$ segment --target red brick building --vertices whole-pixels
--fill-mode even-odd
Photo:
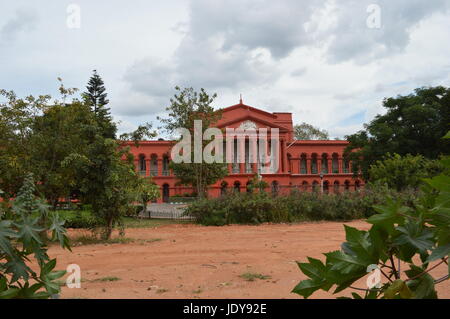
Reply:
[[[362,186],[362,181],[353,177],[351,171],[351,163],[343,159],[343,152],[348,143],[347,141],[327,140],[294,140],[292,113],[268,112],[246,105],[242,103],[225,108],[221,119],[216,126],[222,129],[226,128],[253,127],[257,130],[261,128],[279,128],[279,150],[280,160],[278,172],[269,174],[261,174],[261,178],[269,185],[268,191],[286,193],[292,190],[307,191],[315,190],[327,192],[338,192],[346,190],[355,190]],[[172,141],[159,140],[155,141],[142,141],[138,148],[132,143],[128,143],[135,158],[136,170],[143,176],[151,176],[161,189],[161,197],[158,201],[168,201],[171,196],[192,193],[192,188],[177,184],[177,179],[169,169],[171,147],[175,143]],[[254,177],[258,170],[257,164],[245,162],[228,164],[228,176],[209,187],[209,195],[217,196],[231,190],[243,192],[247,191],[247,185]]]

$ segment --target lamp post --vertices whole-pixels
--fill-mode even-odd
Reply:
[[[324,175],[322,171],[319,176],[320,176],[321,184],[321,192],[323,195],[323,179]]]

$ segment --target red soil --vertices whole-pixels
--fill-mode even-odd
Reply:
[[[74,247],[72,254],[55,246],[49,250],[51,257],[57,257],[58,262],[57,269],[64,269],[66,265],[74,263],[80,265],[83,277],[80,289],[62,288],[61,298],[300,298],[290,292],[299,281],[306,278],[297,267],[295,261],[305,261],[307,256],[324,259],[321,253],[339,249],[341,243],[344,239],[343,223],[333,222],[322,222],[291,225],[278,225],[206,227],[187,224],[178,224],[162,226],[155,228],[126,229],[126,237],[136,239],[134,243],[120,244],[99,244]],[[439,298],[450,298],[450,280],[438,285]],[[249,272],[270,276],[270,279],[256,279],[252,281],[247,281],[239,276]],[[353,221],[346,224],[366,230],[370,226],[363,221]],[[431,272],[436,277],[446,275],[447,266],[441,266]],[[315,298],[334,298],[331,294],[320,291],[311,296]],[[105,277],[117,277],[115,281],[99,281]],[[365,279],[354,285],[365,288]],[[79,235],[80,231],[71,231],[70,236]],[[339,295],[349,296],[351,291],[347,290]]]

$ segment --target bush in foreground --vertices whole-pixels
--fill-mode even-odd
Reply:
[[[0,213],[0,261],[0,298],[47,298],[60,292],[60,287],[56,280],[64,275],[66,271],[54,271],[56,264],[56,259],[50,259],[47,253],[47,230],[52,233],[51,240],[58,241],[63,248],[70,249],[68,239],[65,234],[64,223],[56,213],[48,218],[48,205],[42,200],[34,196],[35,188],[32,176],[30,174],[25,181],[10,209]],[[39,272],[35,272],[29,267],[33,256],[38,266]]]

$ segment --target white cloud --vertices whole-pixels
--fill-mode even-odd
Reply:
[[[175,85],[201,87],[219,94],[216,106],[227,106],[237,103],[241,92],[245,103],[271,111],[289,111],[294,113],[294,122],[305,121],[329,130],[332,136],[342,136],[362,127],[362,123],[353,123],[354,119],[368,121],[376,114],[383,111],[381,104],[383,97],[410,93],[415,87],[431,85],[450,85],[449,41],[450,19],[448,0],[427,2],[416,0],[351,0],[347,1],[291,0],[278,1],[260,0],[227,1],[183,0],[161,2],[135,1],[131,4],[117,1],[78,1],[81,8],[81,29],[75,30],[66,28],[66,8],[71,1],[41,1],[37,4],[19,0],[2,7],[4,21],[0,26],[0,57],[5,61],[0,76],[0,87],[15,90],[20,94],[56,93],[56,76],[62,76],[67,86],[76,86],[83,89],[93,69],[97,69],[104,79],[115,118],[123,120],[121,129],[125,131],[164,113]],[[377,3],[381,9],[381,29],[367,28],[367,5]]]

